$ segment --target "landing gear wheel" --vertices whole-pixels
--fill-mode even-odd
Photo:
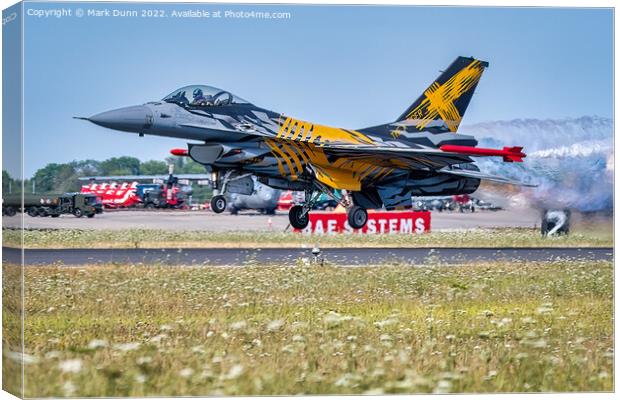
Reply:
[[[75,217],[80,218],[83,216],[83,212],[80,208],[76,208],[75,210],[74,208],[73,214]]]
[[[292,207],[289,211],[289,220],[292,227],[296,229],[304,229],[308,226],[309,222],[309,213],[307,212],[304,213],[304,209],[301,205],[297,205]]]
[[[225,211],[227,202],[224,196],[222,195],[217,195],[212,198],[210,203],[211,207],[212,210],[216,213],[221,213]]]
[[[359,229],[363,228],[366,224],[368,217],[367,211],[363,208],[358,206],[354,206],[349,209],[348,214],[348,222],[352,229]]]

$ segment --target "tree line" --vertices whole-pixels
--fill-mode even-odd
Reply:
[[[174,174],[187,174],[191,173],[202,174],[206,173],[205,167],[186,157],[169,157],[162,161],[157,160],[141,161],[134,157],[124,156],[122,157],[115,157],[101,161],[93,160],[83,160],[66,163],[51,163],[42,168],[38,169],[32,177],[24,180],[24,187],[25,193],[34,193],[43,194],[54,193],[77,192],[85,182],[79,180],[80,177],[93,176],[132,175],[168,175],[168,164],[174,165]],[[20,180],[11,177],[7,171],[2,170],[2,189],[3,193],[17,192],[21,184]]]

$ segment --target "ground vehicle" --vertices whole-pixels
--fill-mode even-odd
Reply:
[[[137,193],[144,207],[149,209],[158,208],[183,208],[185,205],[185,201],[186,195],[191,196],[192,193],[191,188],[183,190],[177,186],[163,185],[143,185],[139,184]]]
[[[92,194],[102,197],[103,205],[107,208],[125,208],[141,206],[148,208],[182,208],[185,203],[186,196],[191,196],[192,192],[191,187],[187,186],[178,186],[176,178],[171,184],[162,184],[158,183],[150,184],[141,184],[137,182],[129,183],[125,182],[120,184],[116,182],[106,183],[94,183],[82,186],[81,192],[85,194]],[[118,177],[120,180],[124,177]]]
[[[23,198],[23,211],[33,217],[40,216],[44,217],[49,216],[54,217],[58,217],[62,214],[68,214],[70,213],[79,218],[83,216],[90,218],[102,212],[102,204],[100,198],[92,194],[74,193],[67,193],[58,195],[41,195],[25,194]],[[11,216],[15,215],[18,211],[22,211],[22,199],[20,195],[15,194],[5,196],[3,200],[2,211],[3,215]]]
[[[277,208],[278,210],[283,211],[287,211],[294,205],[293,192],[291,191],[286,191],[281,194],[281,195],[278,201]]]
[[[453,203],[458,209],[461,213],[466,211],[475,212],[475,200],[465,193],[464,195],[457,195],[453,196]]]

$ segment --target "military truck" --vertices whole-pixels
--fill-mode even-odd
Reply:
[[[102,204],[100,199],[96,196],[91,194],[75,193],[67,193],[59,195],[41,195],[25,194],[23,200],[23,211],[21,196],[16,194],[11,195],[7,195],[3,198],[2,211],[2,215],[12,216],[21,211],[26,212],[29,216],[34,217],[38,216],[45,217],[49,216],[55,218],[63,214],[72,214],[77,217],[87,216],[89,219],[102,212]]]

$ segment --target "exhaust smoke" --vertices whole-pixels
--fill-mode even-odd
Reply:
[[[577,119],[539,120],[533,119],[489,122],[464,127],[463,131],[475,134],[480,141],[479,145],[484,147],[523,145],[528,156],[522,164],[513,164],[507,165],[496,159],[478,159],[477,164],[483,172],[498,174],[525,182],[539,184],[534,188],[519,188],[516,193],[510,193],[512,205],[541,209],[570,209],[582,212],[596,212],[611,213],[613,209],[613,183],[614,161],[613,138],[613,122],[610,118],[592,117],[582,117]]]

